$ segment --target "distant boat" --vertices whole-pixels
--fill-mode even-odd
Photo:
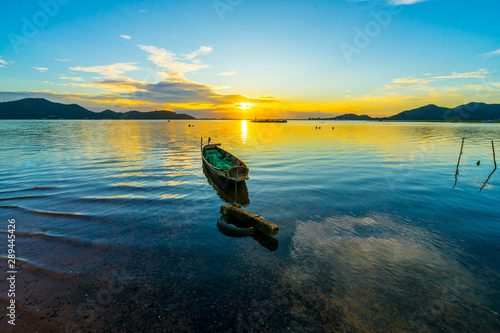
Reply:
[[[251,120],[251,122],[255,122],[272,123],[287,123],[287,120],[285,119],[259,119],[255,118],[254,120]]]
[[[249,179],[248,173],[249,169],[245,163],[232,154],[219,147],[221,144],[210,144],[210,138],[207,145],[203,145],[203,138],[201,141],[201,152],[203,164],[206,166],[208,172],[212,175],[234,182],[240,182]]]

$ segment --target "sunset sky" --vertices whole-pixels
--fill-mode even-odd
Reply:
[[[95,111],[110,109],[117,111],[165,109],[201,117],[228,117],[232,118],[277,117],[301,118],[336,115],[349,112],[377,116],[391,115],[407,109],[431,103],[451,107],[474,101],[500,104],[500,4],[499,0],[475,1],[439,0],[383,0],[273,1],[247,0],[149,1],[42,0],[4,3],[0,22],[0,101],[11,101],[26,97],[43,97],[55,102],[76,103]]]

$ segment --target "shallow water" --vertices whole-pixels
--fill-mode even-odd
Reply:
[[[500,219],[498,214],[500,169],[484,184],[494,167],[490,140],[496,140],[500,152],[500,127],[495,124],[405,123],[290,121],[286,125],[231,121],[4,121],[0,122],[0,213],[5,249],[7,244],[7,219],[16,219],[18,270],[17,289],[18,311],[16,330],[99,331],[246,332],[413,331],[500,331]],[[211,138],[246,162],[250,169],[250,179],[237,191],[237,200],[249,210],[279,224],[280,234],[274,239],[262,237],[231,238],[220,233],[216,226],[221,204],[235,199],[233,189],[223,190],[203,172],[200,156],[200,137]],[[466,137],[455,188],[456,165],[462,137]],[[7,285],[3,277],[0,286],[2,305],[7,305]],[[8,329],[4,310],[0,315],[0,330]]]

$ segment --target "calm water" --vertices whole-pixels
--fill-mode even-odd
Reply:
[[[334,331],[491,332],[500,330],[500,169],[495,172],[479,192],[494,167],[490,140],[494,140],[500,153],[500,126],[492,124],[387,123],[290,121],[286,124],[266,124],[241,121],[190,121],[170,121],[1,121],[0,126],[0,218],[3,243],[2,276],[6,276],[7,219],[16,219],[16,249],[18,258],[16,331],[48,331],[251,332],[329,332]],[[263,216],[279,225],[281,234],[273,239],[261,237],[231,238],[220,233],[216,226],[221,204],[234,199],[233,191],[223,191],[204,174],[200,158],[200,137],[210,137],[248,163],[251,178],[239,189],[237,198],[248,210]],[[456,165],[462,137],[466,137],[457,183],[454,189]],[[8,303],[6,280],[0,281],[2,308]],[[4,309],[0,315],[0,331],[8,330]]]

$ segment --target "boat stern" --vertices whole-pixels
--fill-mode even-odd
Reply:
[[[231,179],[237,182],[239,181],[243,181],[249,179],[248,172],[248,168],[245,166],[236,166],[226,171],[226,176]]]

